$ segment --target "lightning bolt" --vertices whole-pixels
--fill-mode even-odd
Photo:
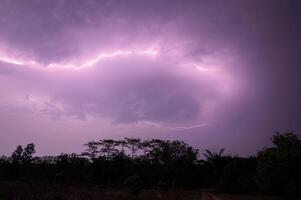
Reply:
[[[202,72],[217,72],[218,70],[219,69],[215,68],[210,67],[212,68],[202,66],[202,65],[194,63],[191,63],[192,67],[193,65],[195,69]]]
[[[84,61],[83,64],[65,63],[51,63],[47,65],[46,66],[36,61],[32,60],[19,60],[15,58],[10,57],[0,56],[0,61],[20,66],[26,66],[34,68],[39,70],[60,69],[68,69],[81,70],[90,67],[95,66],[95,65],[103,60],[112,58],[117,57],[132,55],[139,56],[144,56],[153,57],[159,54],[159,51],[151,48],[143,50],[127,50],[123,51],[121,50],[115,51],[111,53],[101,53],[97,56],[96,57],[89,60]],[[201,64],[195,63],[187,63],[189,64],[184,64],[184,66],[190,66],[197,70],[202,72],[205,73],[210,73],[219,71],[219,69],[214,67],[206,67]]]
[[[208,126],[211,126],[207,123],[204,123],[196,124],[188,126],[165,126],[161,124],[155,122],[145,121],[140,121],[139,123],[143,125],[148,125],[152,127],[162,129],[166,129],[180,131],[193,129],[200,128]]]
[[[144,50],[140,50],[136,51],[130,50],[124,51],[118,50],[120,51],[115,51],[111,53],[102,53],[97,56],[97,57],[86,61],[82,64],[78,65],[71,63],[51,63],[45,66],[38,62],[33,60],[28,61],[24,60],[19,60],[14,58],[8,57],[0,56],[0,61],[21,66],[26,66],[24,65],[37,68],[35,67],[40,67],[40,69],[53,68],[69,68],[78,70],[93,66],[98,63],[102,60],[120,56],[133,55],[135,55],[156,56],[159,52],[159,51],[151,49],[148,49]]]
[[[11,58],[3,57],[0,56],[0,61],[1,61],[12,64],[19,65],[24,65],[24,63],[15,59]]]

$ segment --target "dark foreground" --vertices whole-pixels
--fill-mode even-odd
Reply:
[[[181,189],[167,191],[153,190],[143,190],[137,194],[130,193],[124,189],[105,189],[98,186],[89,187],[75,186],[48,186],[7,184],[8,185],[1,185],[0,194],[0,199],[7,200],[120,200],[134,199],[141,200],[152,200],[159,199],[178,200],[187,199],[191,200],[196,199],[201,199],[202,195],[200,191],[184,190],[179,190]]]
[[[106,189],[99,186],[93,186],[93,187],[70,185],[69,186],[63,185],[49,186],[51,185],[43,185],[16,183],[4,182],[0,184],[0,199],[3,200],[132,200],[130,199],[139,200],[187,200],[282,200],[282,198],[253,196],[249,195],[225,194],[208,192],[204,192],[196,189],[192,190],[188,189],[171,189],[167,191],[156,189],[147,189],[143,190],[137,194],[133,194],[124,189]]]
[[[252,196],[230,196],[201,192],[200,188],[212,188],[216,191],[234,194],[259,194],[267,196],[282,196],[288,199],[301,199],[301,139],[292,133],[276,134],[272,137],[273,146],[258,152],[256,156],[244,157],[229,155],[223,155],[224,149],[217,151],[204,150],[205,160],[199,158],[199,150],[194,148],[182,141],[176,140],[172,141],[159,139],[143,140],[136,138],[127,138],[120,140],[105,139],[97,141],[91,141],[86,144],[87,148],[82,154],[63,154],[56,156],[34,156],[35,146],[32,142],[23,148],[20,144],[10,157],[0,156],[0,200],[4,199],[89,199],[169,199],[238,200],[259,199]],[[191,190],[182,190],[178,188],[188,188]]]

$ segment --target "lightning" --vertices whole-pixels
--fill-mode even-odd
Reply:
[[[143,56],[154,57],[159,54],[159,51],[151,48],[147,48],[149,49],[139,50],[120,50],[114,51],[110,53],[102,53],[98,54],[95,58],[93,58],[86,60],[81,64],[67,63],[50,63],[46,65],[44,65],[34,60],[19,60],[15,58],[10,57],[0,56],[0,61],[7,63],[16,65],[21,66],[26,66],[34,68],[41,70],[56,69],[68,69],[81,70],[86,68],[95,66],[95,65],[103,60],[112,58],[132,55],[135,56]],[[202,64],[196,63],[192,62],[194,63],[187,63],[182,66],[188,66],[192,67],[198,71],[200,71],[204,73],[210,73],[219,71],[219,69],[214,67],[206,67]]]
[[[65,63],[51,63],[46,65],[46,66],[36,61],[32,60],[27,61],[23,60],[22,61],[14,58],[10,58],[2,56],[0,56],[0,61],[21,66],[39,67],[44,70],[46,69],[61,68],[65,68],[79,70],[89,67],[93,66],[98,63],[102,60],[117,57],[129,55],[135,55],[137,56],[142,55],[151,57],[155,56],[159,54],[159,52],[160,51],[149,48],[150,49],[143,50],[139,50],[133,51],[135,50],[129,50],[123,51],[121,50],[115,51],[111,53],[101,53],[97,56],[96,57],[89,60],[84,61],[83,64]]]
[[[106,54],[106,53],[101,54],[94,59],[92,59],[87,62],[81,66],[80,67],[80,68],[84,67],[91,66],[100,61],[101,59],[110,58],[123,55],[130,55],[134,53],[133,51],[117,51],[110,54]]]
[[[186,130],[199,128],[209,126],[209,124],[205,123],[200,123],[202,124],[197,124],[189,126],[181,126],[169,127],[171,126],[166,127],[167,129],[174,130],[183,131],[181,130]]]
[[[161,129],[163,129],[179,131],[187,130],[200,128],[209,126],[211,125],[207,123],[193,124],[195,125],[181,126],[166,126],[162,124],[150,121],[140,121],[136,122],[136,124],[141,125],[146,125],[150,127]]]
[[[192,66],[197,70],[203,72],[216,72],[220,69],[210,67],[209,69],[209,67],[205,67],[202,65],[195,63],[191,63]]]
[[[12,58],[4,57],[0,56],[0,61],[4,61],[3,62],[17,65],[24,65],[24,63],[18,60]]]
[[[87,67],[92,66],[97,63],[101,60],[103,59],[115,57],[119,56],[130,55],[141,55],[154,56],[158,54],[159,52],[156,50],[150,49],[146,49],[148,50],[134,51],[117,51],[110,54],[103,53],[98,56],[95,58],[88,61],[84,64],[78,67],[78,69],[84,68]]]

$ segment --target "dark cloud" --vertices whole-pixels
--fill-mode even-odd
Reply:
[[[179,69],[179,66],[167,64],[165,61],[151,60],[142,56],[136,58],[130,57],[128,58],[119,58],[118,61],[113,60],[103,63],[99,63],[99,65],[81,72],[70,72],[69,77],[65,74],[49,77],[50,81],[47,86],[53,89],[53,98],[68,105],[67,113],[74,115],[92,114],[103,117],[109,117],[116,123],[121,123],[143,121],[178,123],[197,119],[202,109],[202,103],[218,97],[218,88],[220,83],[214,83],[206,77],[199,79],[190,75],[185,73],[189,72],[196,73],[194,69]]]

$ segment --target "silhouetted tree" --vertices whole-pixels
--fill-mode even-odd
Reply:
[[[263,193],[286,195],[292,197],[301,196],[301,141],[294,133],[276,134],[272,138],[273,146],[265,149],[258,153],[257,157],[244,158],[236,156],[223,156],[224,150],[215,151],[205,150],[204,155],[206,160],[198,160],[199,151],[181,140],[162,140],[158,139],[146,140],[141,140],[137,138],[126,138],[122,140],[105,139],[87,142],[85,151],[80,155],[63,153],[58,156],[52,156],[34,157],[35,147],[33,143],[27,144],[24,149],[19,144],[10,157],[0,157],[0,180],[13,181],[44,182],[53,184],[62,183],[100,184],[104,186],[125,186],[133,194],[139,192],[142,187],[160,188],[163,192],[170,187],[201,187],[205,188],[214,187],[219,190],[229,192],[239,192],[254,193],[258,190]]]
[[[258,176],[259,190],[264,193],[279,194],[285,194],[291,196],[296,196],[301,194],[301,141],[297,136],[292,133],[287,133],[283,134],[277,133],[271,139],[275,147],[267,148],[262,151],[258,153]]]
[[[117,141],[119,146],[120,146],[122,154],[123,153],[125,152],[124,147],[128,146],[127,145],[127,142],[124,140],[119,140]]]
[[[278,132],[276,132],[276,133],[271,139],[273,143],[277,148],[282,149],[288,149],[293,148],[301,144],[300,139],[299,141],[298,136],[292,133],[286,133],[282,134]]]
[[[12,156],[11,156],[14,163],[21,163],[22,160],[23,148],[21,145],[19,145],[15,148],[17,149],[12,153]]]
[[[106,158],[109,159],[111,159],[112,155],[114,155],[118,153],[118,149],[115,148],[119,145],[119,142],[111,139],[103,139],[105,140],[100,140],[99,144],[100,144],[101,148],[100,146],[100,151],[103,155],[106,154]]]
[[[82,155],[87,156],[93,160],[97,157],[98,157],[99,151],[99,142],[93,141],[88,142],[87,144],[83,144],[88,147],[82,154]]]
[[[204,154],[203,152],[203,154],[206,158],[206,161],[210,168],[211,168],[213,177],[212,177],[216,185],[217,185],[221,177],[222,172],[223,168],[226,164],[229,159],[229,157],[222,156],[225,150],[224,148],[223,148],[218,151],[210,150],[206,149]]]
[[[142,151],[143,149],[143,155],[147,155],[148,154],[150,150],[150,146],[151,142],[148,140],[144,140],[146,141],[142,141],[140,146],[141,146]]]
[[[206,158],[208,162],[213,163],[217,163],[221,161],[223,156],[221,155],[224,153],[225,149],[223,148],[218,151],[213,151],[206,149],[204,154],[203,152],[203,154]]]
[[[137,138],[129,138],[125,137],[126,145],[129,149],[131,153],[131,158],[133,159],[135,155],[135,154],[139,149],[140,147],[141,149],[141,139]]]
[[[31,144],[27,144],[27,145],[24,149],[22,155],[22,159],[24,163],[29,163],[33,161],[34,160],[33,155],[36,151],[35,152],[35,147],[34,143],[29,143]]]

